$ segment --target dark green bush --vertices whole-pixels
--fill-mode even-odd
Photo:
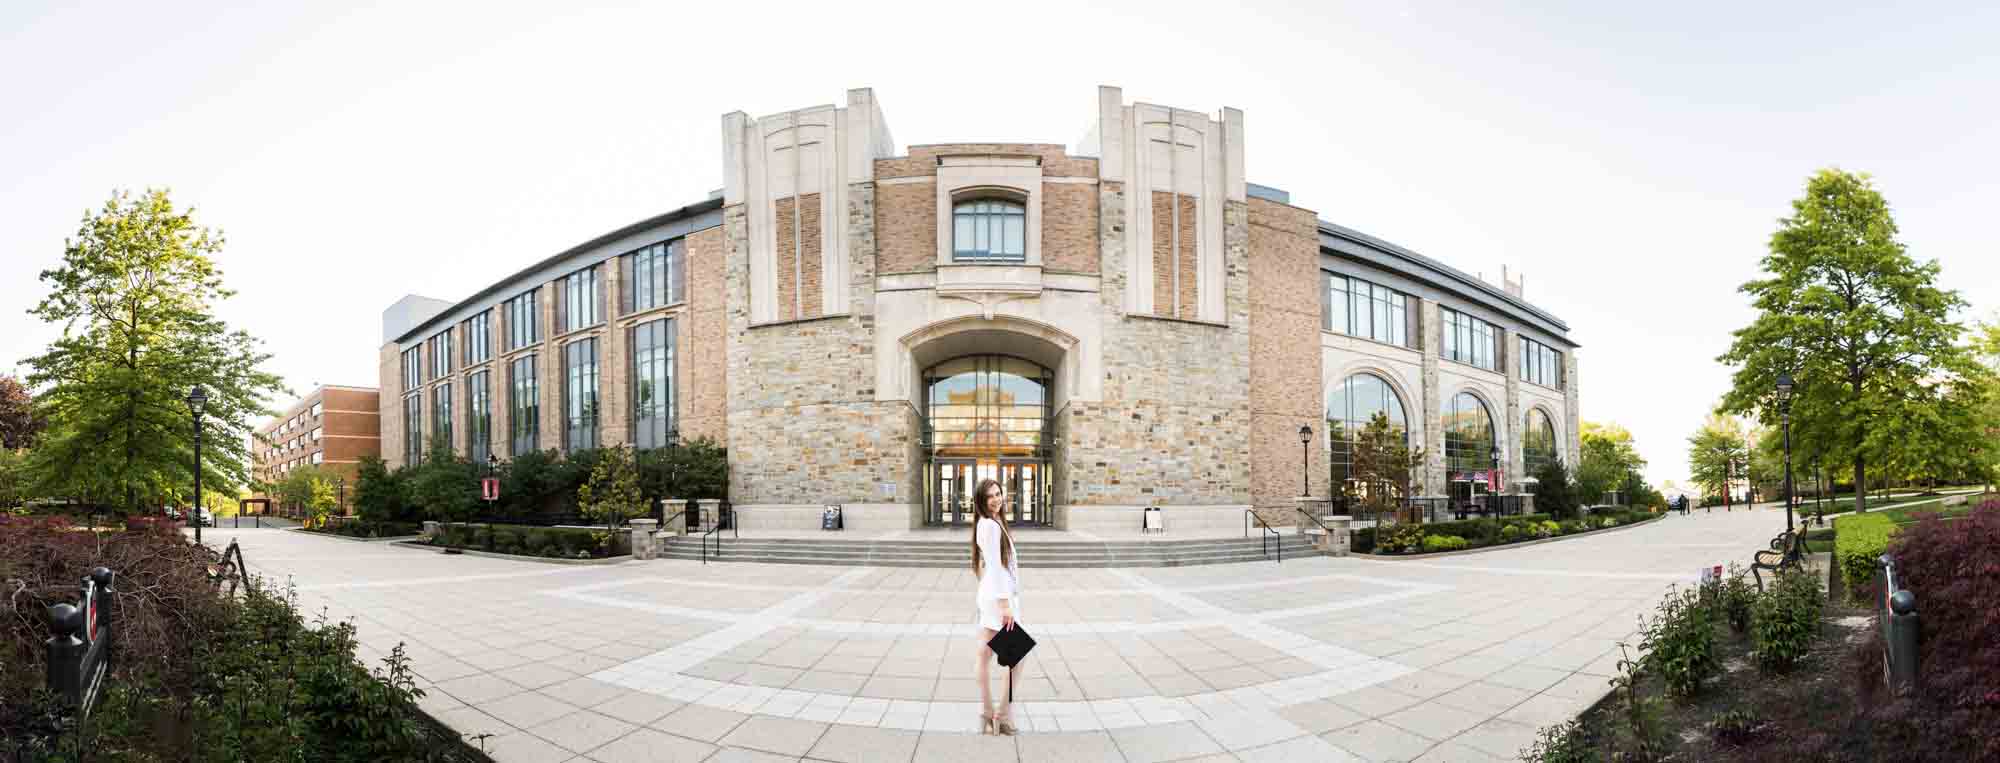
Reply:
[[[1425,525],[1410,523],[1389,526],[1383,535],[1378,536],[1378,546],[1381,551],[1388,553],[1410,553],[1420,550],[1425,536]]]
[[[1732,631],[1740,636],[1748,630],[1752,615],[1752,609],[1757,597],[1757,592],[1747,575],[1739,565],[1730,564],[1730,573],[1720,585],[1717,593],[1724,616]]]
[[[1377,528],[1369,527],[1352,531],[1350,539],[1350,548],[1353,553],[1373,553],[1376,547],[1376,536]]]
[[[522,542],[523,550],[529,555],[541,555],[550,546],[551,540],[550,533],[546,530],[537,528],[526,531]]]
[[[1518,759],[1534,763],[1592,763],[1602,758],[1585,729],[1577,720],[1572,719],[1541,728],[1531,746],[1520,751]]]
[[[1706,605],[1697,589],[1677,589],[1669,592],[1656,608],[1656,615],[1645,623],[1641,647],[1647,667],[1661,676],[1668,694],[1683,700],[1691,699],[1700,693],[1702,681],[1715,671],[1719,664],[1712,608]]]
[[[1760,667],[1768,671],[1788,670],[1804,657],[1817,634],[1824,602],[1824,594],[1817,579],[1806,572],[1787,570],[1778,574],[1771,587],[1755,598],[1751,608],[1751,628],[1753,639],[1753,652]]]
[[[494,550],[503,553],[514,553],[519,549],[520,535],[516,530],[509,528],[495,528],[491,530],[492,536],[492,546]]]

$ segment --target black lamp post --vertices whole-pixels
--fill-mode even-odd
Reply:
[[[196,384],[185,399],[190,410],[194,428],[194,505],[190,513],[195,529],[195,542],[201,544],[201,517],[200,513],[201,491],[202,426],[207,398],[205,390]]]
[[[336,476],[337,503],[337,507],[342,516],[346,516],[348,512],[345,502],[345,483],[344,476]]]
[[[1794,386],[1793,380],[1788,372],[1781,372],[1776,383],[1776,394],[1782,417],[1785,457],[1784,490],[1788,533],[1794,531],[1792,504],[1793,489],[1791,465],[1791,445],[1789,437],[1789,407]]]
[[[1498,488],[1497,486],[1498,481],[1502,452],[1496,445],[1490,449],[1491,467],[1489,474],[1489,492],[1497,492]],[[1497,505],[1497,501],[1491,501],[1492,505]]]
[[[1302,425],[1299,431],[1300,440],[1302,448],[1302,487],[1301,496],[1310,496],[1309,479],[1309,452],[1313,431],[1309,425]]]

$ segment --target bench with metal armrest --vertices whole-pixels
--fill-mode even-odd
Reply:
[[[1789,530],[1779,534],[1770,542],[1768,550],[1760,550],[1756,552],[1751,569],[1760,591],[1763,590],[1760,570],[1782,571],[1786,569],[1799,570],[1803,568],[1804,550],[1802,535]]]

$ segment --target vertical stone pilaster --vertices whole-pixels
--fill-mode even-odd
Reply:
[[[605,293],[603,323],[605,329],[599,338],[599,381],[600,411],[599,416],[600,444],[604,446],[622,445],[629,441],[630,427],[630,381],[626,332],[618,327],[617,320],[624,310],[622,266],[617,256],[603,262],[602,268]]]
[[[1442,403],[1439,374],[1442,337],[1440,305],[1435,300],[1423,299],[1420,304],[1420,330],[1422,346],[1422,387],[1424,467],[1421,478],[1423,495],[1444,495],[1446,488],[1446,469],[1443,424],[1441,416]]]
[[[1524,446],[1525,431],[1524,412],[1520,399],[1519,346],[1518,335],[1513,329],[1503,329],[1500,339],[1500,370],[1505,381],[1505,419],[1500,424],[1498,436],[1503,437],[1504,466],[1507,483],[1504,489],[1510,492],[1520,492],[1524,488],[1523,479],[1529,476],[1525,473]]]
[[[1099,188],[1099,226],[1101,283],[1100,295],[1106,308],[1106,317],[1122,317],[1126,311],[1126,294],[1128,277],[1126,244],[1124,188],[1121,182],[1107,180],[1101,182]]]
[[[858,317],[873,317],[877,254],[875,188],[874,181],[850,183],[847,194],[848,206],[846,211],[849,263],[849,276],[846,312]]]
[[[1578,365],[1574,349],[1563,354],[1565,366],[1564,381],[1566,420],[1564,429],[1566,442],[1566,463],[1573,469],[1580,461],[1580,429],[1581,425],[1577,375]]]
[[[562,374],[561,347],[554,339],[560,328],[556,322],[555,299],[556,288],[554,283],[544,283],[538,287],[537,307],[541,325],[538,359],[537,395],[539,399],[539,413],[538,450],[562,450],[562,426],[564,422],[563,399],[564,378]]]

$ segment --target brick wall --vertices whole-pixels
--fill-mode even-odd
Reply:
[[[1198,248],[1198,201],[1196,197],[1161,191],[1152,191],[1152,233],[1154,296],[1154,313],[1160,316],[1193,320],[1199,315]],[[1178,252],[1175,245],[1178,238]]]
[[[800,197],[799,227],[799,302],[796,317],[803,319],[822,315],[822,205],[821,194],[813,193]]]
[[[687,239],[689,311],[677,326],[680,338],[676,360],[682,382],[680,396],[681,434],[685,438],[708,436],[719,442],[726,442],[727,382],[726,321],[724,300],[725,244],[724,229],[719,226],[691,234]]]
[[[774,275],[777,320],[782,321],[798,319],[797,280],[798,253],[797,248],[797,197],[787,197],[776,200],[774,220],[776,241]]]
[[[1042,263],[1047,270],[1094,274],[1098,272],[1099,192],[1092,184],[1076,183],[1045,183],[1042,187]]]
[[[1093,157],[1074,157],[1066,155],[1063,144],[1001,143],[970,143],[966,144],[938,144],[910,146],[908,156],[876,161],[876,177],[880,179],[934,175],[938,156],[950,154],[998,154],[1033,155],[1041,158],[1042,174],[1046,177],[1087,177],[1094,178],[1098,176],[1098,160]]]
[[[1251,480],[1253,504],[1271,521],[1294,524],[1293,499],[1310,480],[1311,495],[1326,496],[1328,476],[1319,330],[1321,301],[1319,291],[1316,217],[1313,212],[1253,197],[1248,203],[1250,331]],[[1300,426],[1311,426],[1314,434],[1310,447],[1301,447],[1298,434]]]
[[[934,182],[877,185],[877,196],[875,233],[879,248],[876,267],[883,273],[934,271],[937,257],[937,233],[936,186]],[[897,160],[879,160],[878,167],[883,163]]]

